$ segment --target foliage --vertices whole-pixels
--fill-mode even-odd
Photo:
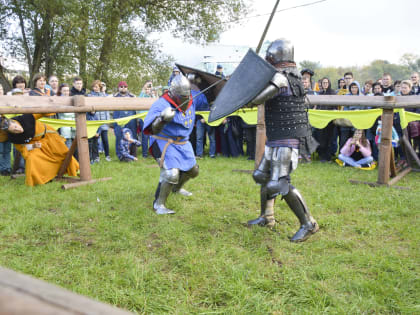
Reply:
[[[170,31],[176,36],[192,41],[207,43],[217,40],[220,33],[229,26],[224,21],[244,15],[247,11],[246,0],[187,1],[147,0],[0,0],[0,32],[2,36],[1,44],[3,49],[14,57],[25,61],[29,67],[30,77],[41,71],[49,75],[55,73],[62,79],[79,73],[86,82],[97,78],[108,82],[108,86],[115,86],[120,79],[127,79],[130,86],[141,87],[146,79],[162,80],[165,76],[165,82],[170,71],[170,59],[161,53],[156,42],[149,39],[150,31]]]
[[[298,221],[282,200],[278,199],[275,208],[277,223],[276,231],[260,228],[248,229],[243,223],[258,216],[259,205],[258,188],[249,173],[233,172],[233,169],[253,169],[253,162],[242,158],[231,159],[219,157],[215,159],[205,158],[199,161],[201,174],[185,186],[195,194],[190,198],[171,195],[167,204],[177,212],[174,216],[157,216],[150,210],[160,171],[150,158],[131,164],[115,161],[96,164],[91,168],[96,178],[113,176],[112,180],[65,191],[60,190],[60,183],[55,182],[32,188],[24,186],[23,177],[16,180],[0,177],[0,265],[37,277],[79,293],[138,313],[153,314],[167,313],[180,314],[214,313],[221,314],[418,314],[419,288],[419,250],[420,234],[418,226],[420,197],[418,193],[419,173],[410,173],[397,184],[410,190],[349,184],[348,179],[376,181],[377,170],[368,172],[316,162],[300,165],[292,175],[292,182],[299,189],[320,226],[320,231],[303,244],[292,244],[287,239],[298,229]]]

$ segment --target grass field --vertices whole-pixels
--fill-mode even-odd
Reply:
[[[23,177],[16,180],[0,177],[0,265],[31,275],[79,293],[138,313],[207,314],[420,314],[419,243],[420,173],[410,173],[397,184],[409,190],[349,184],[348,179],[376,181],[377,171],[364,171],[316,162],[300,165],[292,177],[292,182],[301,192],[321,230],[305,243],[293,244],[288,239],[298,228],[298,221],[282,201],[278,200],[275,206],[277,225],[274,231],[263,228],[248,229],[243,224],[259,215],[259,189],[248,173],[232,172],[236,169],[253,169],[253,162],[242,158],[235,159],[221,158],[199,160],[200,175],[185,186],[195,194],[188,199],[181,196],[170,196],[168,206],[178,212],[172,216],[156,216],[151,209],[159,172],[153,159],[141,159],[136,163],[102,162],[92,167],[93,178],[113,176],[111,180],[62,192],[58,182],[32,188],[25,186]]]

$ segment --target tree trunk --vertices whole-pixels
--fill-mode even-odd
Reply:
[[[114,44],[118,33],[118,29],[122,13],[119,7],[120,4],[118,0],[114,0],[112,4],[112,9],[110,12],[111,16],[108,20],[109,22],[106,26],[103,37],[103,41],[99,59],[96,67],[95,74],[95,78],[101,80],[108,81],[108,71],[110,64],[110,57],[112,53]]]

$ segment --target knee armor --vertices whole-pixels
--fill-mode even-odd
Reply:
[[[161,168],[160,177],[160,182],[167,182],[171,184],[178,184],[180,173],[179,169],[175,168],[169,169]]]

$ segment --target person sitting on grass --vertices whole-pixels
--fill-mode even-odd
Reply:
[[[136,161],[138,160],[136,156],[137,147],[141,145],[141,142],[135,139],[133,139],[131,130],[128,128],[123,128],[123,136],[120,141],[120,146],[119,157],[120,161],[125,162],[129,162]]]
[[[369,167],[373,160],[371,148],[370,143],[366,138],[363,130],[357,129],[354,133],[353,137],[349,138],[341,150],[338,158],[344,163],[343,166],[347,165],[358,168],[365,167]]]
[[[4,116],[0,116],[0,130],[7,133],[8,138],[14,145],[21,154],[25,161],[26,166],[25,171],[25,184],[29,186],[41,185],[50,181],[56,177],[67,154],[68,150],[63,138],[50,126],[39,121],[39,118],[50,114],[24,114],[9,119]],[[70,176],[76,176],[80,166],[73,156],[66,169],[66,173]]]

